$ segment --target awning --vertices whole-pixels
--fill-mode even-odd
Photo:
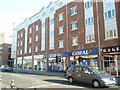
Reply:
[[[104,53],[101,55],[120,55],[120,53]]]

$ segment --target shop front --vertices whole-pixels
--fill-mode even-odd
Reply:
[[[34,55],[34,70],[36,70],[45,71],[46,69],[46,60],[45,55]]]
[[[17,63],[15,60],[14,64],[17,64],[17,69],[22,69],[22,57],[17,57]]]
[[[70,66],[75,65],[83,65],[92,66],[96,66],[97,68],[98,64],[98,61],[97,56],[98,58],[97,52],[97,48],[93,48],[95,49],[88,49],[82,50],[72,51],[68,52],[68,54],[70,58]]]
[[[64,52],[62,53],[56,53],[48,54],[48,70],[51,71],[65,71],[66,67],[66,53]]]
[[[117,46],[105,47],[102,48],[102,55],[103,65],[103,69],[112,75],[120,75],[120,45]]]
[[[26,70],[32,70],[32,56],[27,56],[23,57],[23,69]]]

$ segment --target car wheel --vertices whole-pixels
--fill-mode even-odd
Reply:
[[[92,85],[94,86],[92,87],[98,88],[96,87],[100,87],[100,85],[99,81],[95,80],[96,81],[93,81]]]
[[[72,77],[68,77],[70,78],[68,79],[70,83],[74,83],[74,79]]]

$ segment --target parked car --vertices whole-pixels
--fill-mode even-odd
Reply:
[[[8,66],[9,65],[2,65],[1,67],[0,65],[0,70],[5,71],[13,71],[13,68]]]
[[[115,85],[116,83],[115,78],[104,71],[99,69],[95,67],[81,66],[71,66],[71,68],[70,66],[66,72],[66,73],[65,77],[69,80],[70,83],[76,82],[79,82],[85,84],[92,85],[94,87],[103,87],[108,86],[109,87],[111,85]]]

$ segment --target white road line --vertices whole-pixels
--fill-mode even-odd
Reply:
[[[51,84],[47,85],[43,85],[31,87],[27,87],[30,88],[40,88],[52,86],[57,86],[55,85],[59,86],[58,85],[64,86],[68,88],[68,87],[77,88],[84,88],[86,87],[76,86],[69,85],[57,84]],[[63,88],[64,88],[64,87],[63,86]]]

